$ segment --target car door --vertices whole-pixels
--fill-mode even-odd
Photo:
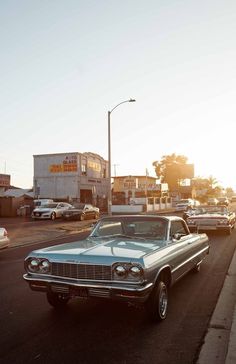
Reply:
[[[193,259],[199,248],[199,244],[197,242],[200,240],[192,234],[190,234],[183,220],[175,220],[171,222],[170,233],[170,242],[173,246],[174,259],[172,261],[172,269],[173,281],[177,280],[181,277],[192,268],[194,267],[194,263]]]
[[[57,216],[60,217],[62,216],[63,212],[64,211],[68,209],[68,205],[64,203],[59,203],[57,207]]]

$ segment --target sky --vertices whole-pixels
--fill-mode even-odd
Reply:
[[[0,42],[1,46],[0,69],[0,120],[1,124],[0,171],[11,175],[11,185],[29,189],[33,184],[33,155],[70,152],[94,152],[108,159],[108,112],[121,102],[134,98],[137,102],[120,104],[111,114],[111,162],[113,175],[145,175],[147,169],[150,176],[156,176],[152,162],[161,160],[162,156],[171,154],[184,155],[195,165],[195,176],[204,177],[212,176],[224,187],[236,187],[236,165],[235,160],[236,122],[236,0],[230,0],[68,0],[9,0],[0,2]]]

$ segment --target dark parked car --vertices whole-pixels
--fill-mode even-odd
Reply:
[[[62,217],[67,220],[78,220],[82,221],[86,219],[98,219],[100,214],[99,212],[99,208],[96,207],[90,204],[83,203],[79,203],[72,206],[72,207],[63,212],[63,213]]]
[[[99,220],[87,239],[34,251],[29,254],[25,260],[25,267],[26,273],[24,277],[32,290],[45,292],[49,303],[52,307],[63,308],[71,298],[80,298],[118,300],[145,305],[148,313],[154,321],[165,320],[167,313],[169,288],[185,274],[191,271],[198,271],[202,262],[209,250],[208,238],[206,234],[190,233],[185,221],[180,217],[145,215],[103,217]]]

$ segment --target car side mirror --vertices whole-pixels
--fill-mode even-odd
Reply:
[[[183,235],[179,233],[176,233],[173,235],[173,239],[177,240],[181,240],[180,239],[182,236]]]

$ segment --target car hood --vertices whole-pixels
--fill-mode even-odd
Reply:
[[[107,263],[119,260],[126,261],[130,261],[134,259],[138,260],[143,258],[146,255],[154,251],[161,249],[164,245],[164,241],[135,239],[115,238],[92,238],[90,237],[84,240],[50,247],[34,251],[29,255],[36,257],[44,257],[56,261],[72,261],[91,262],[95,259],[97,264],[106,262]]]

